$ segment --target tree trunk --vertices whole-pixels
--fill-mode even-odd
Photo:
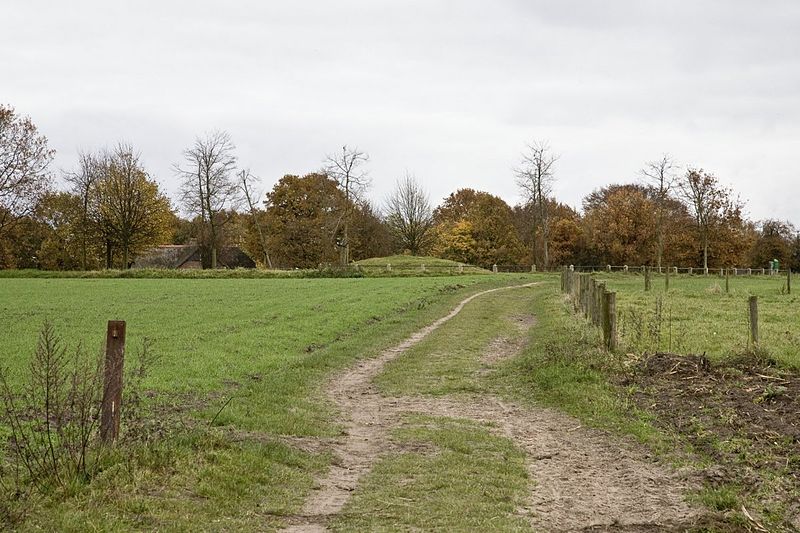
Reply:
[[[106,269],[111,269],[113,265],[112,260],[112,246],[110,241],[106,239]]]
[[[547,237],[545,233],[543,240],[543,253],[544,265],[545,271],[549,266],[549,254],[547,238]]]
[[[346,266],[349,264],[349,231],[350,205],[350,195],[349,178],[347,178],[345,184],[345,200],[347,203],[345,206],[344,229],[344,240],[343,261],[343,265]]]
[[[663,232],[659,231],[657,246],[657,252],[656,265],[658,269],[658,272],[661,272],[663,252]]]
[[[88,215],[88,198],[86,195],[83,202],[82,224],[81,229],[82,240],[81,245],[81,266],[83,271],[87,271],[87,237]]]
[[[259,236],[259,240],[261,245],[265,263],[268,267],[268,268],[272,269],[272,265],[268,250],[266,239],[264,235],[263,230],[260,223],[257,218],[257,214],[251,203],[251,215],[253,218]]]

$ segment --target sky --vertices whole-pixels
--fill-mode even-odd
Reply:
[[[262,189],[270,189],[284,174],[302,174],[322,168],[324,157],[347,144],[369,153],[370,196],[379,206],[407,171],[423,183],[435,205],[458,188],[469,187],[494,193],[513,205],[522,199],[513,174],[527,143],[546,140],[559,158],[555,168],[555,198],[576,208],[590,191],[609,184],[637,182],[643,165],[667,152],[683,167],[705,168],[746,200],[749,217],[787,219],[800,226],[800,2],[793,0],[477,0],[213,1],[80,1],[2,0],[0,11],[0,101],[31,117],[56,151],[55,170],[72,170],[79,150],[92,151],[124,141],[138,148],[145,166],[171,196],[177,197],[178,181],[172,167],[197,137],[215,129],[230,132],[241,165],[262,178]]]

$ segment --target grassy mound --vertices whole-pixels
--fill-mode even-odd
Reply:
[[[395,255],[386,257],[366,259],[355,263],[370,275],[384,273],[388,275],[409,274],[426,274],[489,273],[485,269],[441,258],[404,255]]]

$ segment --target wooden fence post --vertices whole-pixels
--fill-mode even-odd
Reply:
[[[498,273],[498,268],[497,264],[494,264],[492,268],[493,273]]]
[[[100,430],[101,440],[106,443],[114,442],[119,435],[120,421],[120,409],[122,397],[126,323],[122,321],[109,321],[107,327],[107,334],[104,373],[104,385],[102,403]]]
[[[791,279],[792,275],[791,268],[787,268],[787,294],[791,295]]]
[[[603,294],[603,301],[602,324],[604,344],[609,351],[615,351],[617,347],[616,316],[616,293],[605,290]]]
[[[670,276],[671,267],[667,267],[665,273],[665,292],[669,292]]]
[[[759,343],[758,318],[758,296],[750,296],[749,301],[749,309],[750,331],[750,336],[754,347],[757,347]]]
[[[725,271],[725,290],[726,294],[729,294],[730,284],[729,275],[730,269],[726,268]]]
[[[605,283],[598,283],[596,290],[594,302],[595,304],[595,316],[594,325],[602,327],[603,320],[602,316],[603,310],[603,300],[606,287]]]
[[[645,292],[650,291],[651,287],[650,267],[643,267],[644,269],[644,274]]]
[[[582,313],[585,313],[586,290],[587,279],[585,274],[579,274],[580,286],[579,308]]]

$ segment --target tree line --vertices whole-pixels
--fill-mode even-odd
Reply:
[[[800,233],[790,222],[779,220],[750,221],[744,213],[744,203],[712,173],[696,167],[680,168],[668,154],[644,165],[636,181],[603,186],[584,197],[580,211],[557,200],[553,194],[558,158],[545,141],[526,145],[513,175],[525,201],[513,207],[489,192],[460,188],[435,206],[419,180],[409,173],[397,180],[393,191],[379,206],[366,196],[371,184],[368,153],[346,145],[324,157],[320,168],[302,175],[285,175],[268,191],[260,190],[261,180],[239,161],[230,134],[218,131],[197,137],[172,169],[180,184],[179,198],[169,199],[133,147],[123,142],[109,149],[80,153],[76,168],[61,174],[66,187],[56,187],[56,174],[51,168],[54,152],[29,117],[19,116],[13,108],[0,105],[0,268],[73,269],[128,268],[146,251],[161,244],[198,243],[204,268],[217,268],[220,248],[237,245],[266,268],[313,268],[326,263],[346,264],[359,259],[399,253],[433,255],[475,265],[536,265],[542,269],[568,264],[721,267],[765,267],[772,258],[800,269]]]

